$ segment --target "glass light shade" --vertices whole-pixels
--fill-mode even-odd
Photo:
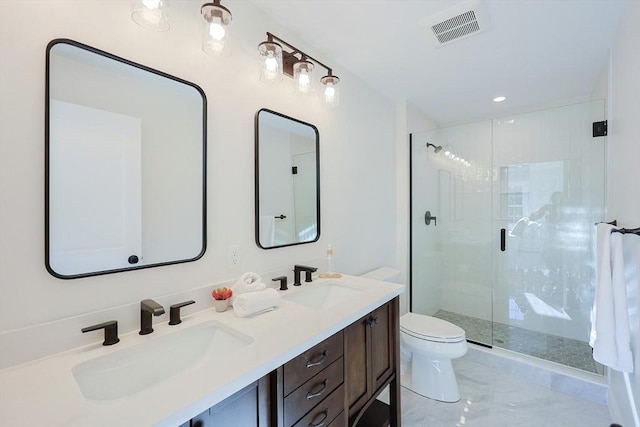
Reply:
[[[226,47],[226,43],[229,38],[229,25],[232,19],[232,16],[228,9],[220,5],[219,1],[214,1],[214,3],[207,3],[202,5],[201,12],[203,19],[202,50],[209,54],[229,54],[229,49]]]
[[[161,32],[169,30],[170,26],[168,20],[168,0],[133,0],[132,5],[131,16],[132,20],[142,27],[149,30]]]
[[[323,77],[320,81],[323,86],[323,104],[329,106],[334,107],[339,105],[339,89],[338,85],[340,80],[337,76],[328,75]]]
[[[259,44],[258,49],[261,56],[261,71],[260,80],[267,83],[281,82],[283,73],[282,48],[280,44],[270,41],[266,41]]]
[[[314,64],[306,60],[302,60],[297,62],[293,65],[294,81],[294,92],[301,94],[310,94],[314,92],[313,76]]]

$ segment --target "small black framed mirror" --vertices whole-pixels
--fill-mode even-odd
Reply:
[[[256,113],[255,120],[255,241],[260,248],[269,249],[315,242],[320,238],[320,182],[319,133],[317,128],[313,125],[268,109],[261,109]]]
[[[206,97],[200,86],[72,40],[56,39],[48,44],[46,53],[45,140],[45,262],[47,270],[57,278],[70,279],[192,261],[202,258],[206,248]]]

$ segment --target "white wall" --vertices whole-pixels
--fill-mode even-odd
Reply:
[[[247,2],[229,2],[233,14],[231,56],[220,58],[206,56],[201,49],[200,1],[172,1],[170,32],[150,33],[131,22],[129,1],[4,1],[0,2],[0,221],[0,333],[112,307],[135,303],[142,299],[179,292],[238,277],[243,271],[264,271],[292,267],[294,263],[324,257],[327,242],[334,244],[334,270],[357,275],[382,265],[396,266],[395,105],[308,45],[275,24]],[[51,277],[44,268],[44,110],[45,46],[52,38],[70,38],[196,83],[204,89],[208,100],[208,247],[205,256],[197,262],[67,281]],[[253,157],[255,112],[263,106],[316,125],[320,131],[322,229],[319,243],[266,251],[258,248],[254,242]],[[317,101],[307,101],[293,96],[286,77],[283,86],[266,86],[258,80],[257,44],[265,39],[265,31],[273,32],[331,65],[341,80],[341,105],[336,109],[326,109]],[[227,269],[227,245],[241,245],[241,267]]]
[[[640,128],[638,124],[640,120],[640,25],[640,2],[629,0],[627,12],[619,30],[611,55],[609,98],[608,135],[609,145],[609,209],[608,218],[617,220],[620,227],[640,227]],[[629,311],[635,313],[635,324],[632,324],[632,348],[634,352],[634,373],[630,375],[629,385],[633,392],[630,396],[622,374],[614,371],[609,371],[609,405],[614,420],[627,427],[639,425],[637,412],[633,415],[630,402],[635,401],[637,409],[640,398],[640,338],[638,334],[637,314],[640,307],[639,297],[640,293],[636,287],[636,296],[635,307],[631,306]]]

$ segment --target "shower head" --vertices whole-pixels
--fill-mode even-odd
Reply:
[[[433,144],[429,143],[427,143],[427,147],[433,147],[435,153],[439,153],[442,149],[442,146],[437,146]]]

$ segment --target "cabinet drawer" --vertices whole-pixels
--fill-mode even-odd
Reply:
[[[312,409],[315,405],[324,406],[321,402],[343,383],[343,359],[339,358],[325,369],[313,377],[297,389],[284,399],[284,417],[285,425],[291,425]],[[344,404],[342,401],[339,409],[343,409]]]
[[[344,387],[341,385],[330,395],[322,402],[295,424],[294,427],[327,427],[331,424],[332,426],[341,427],[347,425],[344,419],[342,423],[331,423],[341,416],[344,416]]]
[[[343,332],[341,331],[315,346],[288,362],[284,366],[284,395],[286,396],[305,382],[310,378],[328,366],[334,361],[343,355]]]

